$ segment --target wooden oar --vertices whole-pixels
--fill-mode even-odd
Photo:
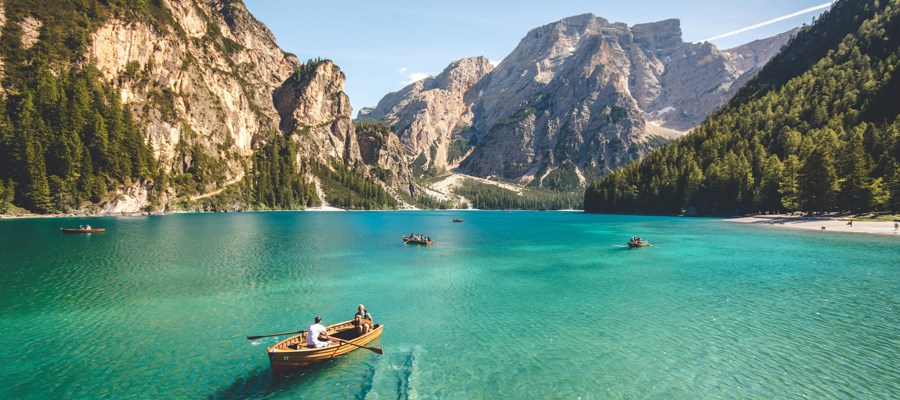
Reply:
[[[376,353],[380,355],[383,355],[384,353],[383,349],[379,348],[371,347],[355,344],[351,342],[333,337],[330,338],[333,340],[335,340],[343,343],[362,348],[369,350]]]
[[[267,337],[282,336],[292,334],[299,334],[305,332],[305,330],[300,330],[302,331],[290,332],[278,333],[253,336],[247,336],[246,338],[249,340],[255,340],[261,338]]]

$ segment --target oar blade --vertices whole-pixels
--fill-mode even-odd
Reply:
[[[383,349],[379,348],[370,347],[368,349],[380,355],[383,355],[384,353]]]

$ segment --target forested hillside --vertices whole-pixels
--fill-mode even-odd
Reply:
[[[155,13],[159,9],[145,4],[129,8],[119,2],[61,1],[5,1],[5,22],[0,39],[0,54],[4,63],[2,84],[5,94],[0,96],[0,194],[0,212],[6,212],[15,204],[32,211],[45,213],[70,210],[85,202],[98,202],[114,187],[157,178],[158,169],[143,136],[136,126],[131,112],[120,103],[120,92],[99,79],[99,72],[82,57],[92,28],[96,22],[116,13],[152,21],[163,27],[168,16]],[[39,24],[40,35],[27,27],[38,24],[32,21],[53,21],[45,26]]]
[[[409,187],[398,175],[389,184],[379,181],[383,167],[395,166],[387,161],[397,151],[367,140],[360,149],[350,118],[352,108],[343,88],[345,76],[330,60],[314,59],[304,64],[278,47],[271,32],[248,12],[240,0],[195,1],[191,0],[0,0],[0,213],[89,213],[188,210],[299,209],[328,202],[350,208],[395,208],[399,204],[385,189]],[[363,161],[361,151],[370,157]]]
[[[589,186],[585,194],[586,212],[730,215],[758,211],[849,211],[900,210],[900,122],[898,118],[900,85],[897,68],[900,60],[900,1],[844,1],[838,2],[811,26],[805,28],[727,105],[706,120],[690,134]]]

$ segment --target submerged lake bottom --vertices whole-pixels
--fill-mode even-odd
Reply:
[[[296,212],[193,214],[142,217],[0,220],[0,398],[405,398],[722,398],[900,398],[900,239],[891,237],[780,230],[699,218],[593,215],[570,212],[400,211],[396,212]],[[351,319],[361,302],[384,327],[382,336],[368,345],[384,349],[384,356],[363,349],[293,374],[272,374],[265,349],[287,336],[247,340],[245,336],[304,330],[318,314],[326,325]],[[107,229],[103,234],[60,234],[59,229],[84,224]],[[432,246],[403,245],[402,236],[420,232],[433,238]],[[650,241],[651,247],[629,249],[626,244],[633,235]]]

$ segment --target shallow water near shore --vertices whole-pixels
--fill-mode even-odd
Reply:
[[[597,215],[569,212],[412,211],[408,212],[303,212],[171,215],[143,217],[0,220],[0,398],[485,398],[900,398],[900,295],[900,242],[898,238],[781,230],[706,219]],[[245,336],[304,329],[317,314],[330,324],[351,318],[358,303],[364,303],[386,330],[372,345],[385,349],[382,357],[363,349],[300,373],[273,377],[265,350],[280,338],[246,341]],[[107,228],[106,234],[62,235],[57,228],[86,224]],[[404,245],[400,237],[412,232],[429,234],[436,242],[431,247]],[[630,251],[624,244],[637,234],[654,246]]]

